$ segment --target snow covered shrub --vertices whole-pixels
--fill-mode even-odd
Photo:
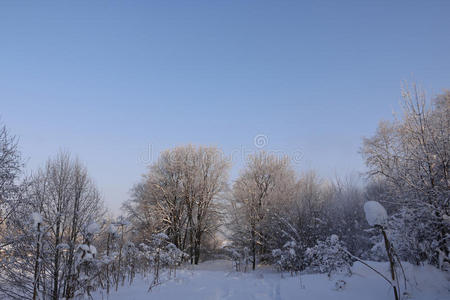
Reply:
[[[174,267],[178,266],[182,263],[184,259],[188,257],[188,255],[179,249],[172,243],[168,243],[166,247],[165,248],[166,251],[164,259],[166,265],[170,267]]]
[[[399,300],[400,290],[399,281],[399,277],[397,269],[403,269],[399,258],[395,251],[393,246],[389,239],[386,232],[386,228],[388,221],[388,217],[387,213],[385,209],[379,202],[375,201],[369,201],[364,204],[364,209],[366,217],[368,223],[376,229],[380,231],[383,237],[386,252],[390,264],[391,276],[391,280],[389,281],[393,289],[395,299]]]
[[[450,236],[449,231],[443,234],[440,229],[445,225],[446,220],[435,213],[431,207],[424,206],[420,209],[402,208],[390,218],[387,230],[397,254],[401,259],[415,264],[419,264],[425,261],[442,269],[448,268],[450,261],[450,249],[446,252],[441,250],[443,241],[442,235],[445,235],[444,240],[450,240]],[[447,220],[447,227],[450,227],[450,222]],[[418,219],[422,221],[417,222]]]
[[[124,264],[126,268],[126,272],[128,276],[128,279],[130,283],[132,282],[136,273],[136,268],[138,263],[137,258],[138,260],[138,253],[139,249],[135,247],[134,243],[130,241],[128,241],[125,245],[123,250],[124,252]]]
[[[76,285],[78,289],[75,294],[75,299],[87,299],[91,296],[91,292],[95,290],[98,286],[98,278],[100,270],[101,261],[96,259],[97,255],[97,251],[95,246],[86,244],[81,244],[76,248],[75,255],[75,267],[77,272],[77,276]]]
[[[102,265],[102,270],[101,274],[103,282],[106,287],[107,294],[109,294],[111,286],[113,285],[116,277],[115,266],[115,262],[117,258],[118,254],[118,240],[119,236],[117,231],[117,227],[111,223],[103,233],[104,250],[102,253],[101,261]]]
[[[102,262],[101,260],[97,259],[97,248],[92,244],[94,236],[99,231],[99,227],[97,223],[93,222],[86,227],[83,231],[83,235],[85,239],[85,243],[78,245],[75,250],[75,264],[74,264],[76,272],[76,285],[77,289],[75,293],[75,299],[87,299],[91,296],[91,292],[95,290],[99,285]]]
[[[351,268],[353,261],[349,254],[348,255],[347,250],[337,235],[332,235],[324,241],[318,241],[316,246],[307,249],[305,253],[305,258],[310,269],[315,272],[326,273],[330,276],[335,273],[348,275],[352,275]]]
[[[164,233],[160,233],[156,234],[153,234],[150,240],[150,245],[141,245],[141,248],[146,250],[146,256],[150,255],[153,269],[153,280],[150,286],[149,290],[153,287],[160,284],[160,277],[162,270],[169,269],[169,276],[171,276],[173,271],[175,272],[176,268],[185,260],[189,257],[188,255],[179,249],[173,244],[169,242],[169,237]]]
[[[288,271],[292,274],[302,270],[304,263],[304,259],[303,255],[304,251],[303,247],[300,244],[293,240],[286,242],[282,249],[275,249],[272,251],[272,255],[275,260],[275,263],[280,270],[284,271]]]
[[[151,247],[148,245],[144,243],[140,243],[138,246],[138,250],[137,255],[138,266],[137,266],[140,273],[144,273],[148,272],[153,264],[154,260]]]
[[[230,247],[225,248],[225,249],[228,254],[228,256],[232,259],[234,268],[237,272],[247,272],[247,268],[250,262],[251,262],[250,251],[247,247],[242,248],[242,249]]]
[[[403,207],[399,209],[391,216],[384,219],[384,224],[379,224],[386,232],[392,247],[400,260],[409,262],[417,265],[425,261],[442,269],[448,268],[450,262],[449,251],[446,253],[441,250],[444,240],[450,239],[449,233],[443,233],[440,229],[445,226],[450,227],[450,222],[446,220],[447,215],[438,214],[432,206],[424,206],[422,207]],[[372,228],[369,232],[374,234],[371,239],[373,246],[369,254],[369,259],[380,260],[387,260],[388,258],[384,243],[384,239],[377,228]],[[442,236],[447,236],[443,240]]]

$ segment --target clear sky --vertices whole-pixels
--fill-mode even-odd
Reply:
[[[128,191],[146,170],[146,165],[156,159],[159,151],[178,145],[189,143],[218,146],[227,154],[233,153],[232,179],[242,166],[241,153],[255,152],[254,137],[260,134],[267,136],[266,150],[302,156],[295,164],[296,170],[316,169],[323,177],[364,171],[364,164],[358,152],[362,137],[373,134],[379,120],[392,118],[392,111],[399,107],[401,81],[415,79],[434,94],[450,87],[450,1],[308,1],[243,1],[15,1],[0,1],[0,116],[10,131],[20,137],[20,146],[29,170],[35,169],[61,149],[69,150],[86,164],[104,196],[106,205],[117,212],[121,202],[129,197]]]

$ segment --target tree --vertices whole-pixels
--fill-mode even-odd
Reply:
[[[217,206],[217,198],[225,188],[229,165],[218,149],[214,147],[197,147],[189,145],[165,151],[160,156],[157,162],[150,166],[148,174],[144,176],[143,182],[135,186],[133,198],[125,204],[128,216],[138,232],[141,240],[153,233],[165,232],[173,245],[183,251],[188,251],[192,263],[198,264],[205,234],[214,235],[219,217]]]
[[[20,208],[22,192],[23,187],[18,182],[23,166],[20,153],[18,147],[17,138],[9,133],[5,125],[0,124],[0,239],[3,235],[3,228],[7,219],[13,214],[15,210]],[[4,242],[9,243],[3,240],[0,243],[0,249],[5,246]]]
[[[391,190],[392,202],[396,202],[398,214],[393,214],[399,220],[405,220],[405,217],[411,217],[411,222],[421,221],[423,230],[405,231],[398,238],[415,236],[416,240],[409,254],[404,258],[417,262],[425,260],[438,265],[440,261],[449,261],[448,239],[449,227],[446,220],[449,214],[450,182],[449,174],[450,152],[450,91],[434,98],[430,104],[423,90],[416,85],[402,89],[403,113],[402,117],[391,122],[381,122],[374,137],[364,139],[362,153],[369,168],[369,176],[375,180],[383,180],[387,189]],[[393,243],[403,243],[400,239]]]
[[[60,153],[54,158],[48,160],[44,168],[37,171],[29,180],[26,190],[23,195],[27,200],[22,206],[20,211],[15,211],[8,220],[8,228],[7,235],[12,240],[6,252],[7,259],[3,262],[2,270],[22,270],[21,272],[13,271],[0,272],[1,280],[12,288],[6,292],[10,298],[47,298],[58,299],[62,297],[73,298],[80,288],[77,272],[75,266],[76,247],[83,242],[82,230],[86,225],[101,218],[103,214],[102,203],[96,187],[88,176],[87,171],[77,160],[71,159],[68,153]]]
[[[233,193],[232,206],[234,209],[235,224],[239,224],[240,228],[244,230],[243,240],[250,240],[249,246],[252,257],[252,268],[255,269],[258,249],[261,254],[268,251],[266,244],[269,235],[267,231],[271,226],[263,226],[264,222],[271,220],[267,217],[272,208],[281,207],[282,201],[287,201],[292,199],[295,189],[295,174],[290,165],[287,157],[280,158],[265,152],[260,152],[249,157],[247,166],[233,185]],[[238,235],[242,235],[235,231]]]

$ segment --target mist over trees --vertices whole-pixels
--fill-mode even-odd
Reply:
[[[294,273],[306,270],[330,274],[337,272],[351,273],[350,267],[356,259],[385,261],[393,256],[392,265],[402,260],[416,264],[429,263],[442,270],[448,270],[450,265],[449,249],[450,221],[449,214],[450,90],[429,100],[419,87],[414,85],[402,91],[402,111],[393,121],[380,123],[374,135],[362,140],[361,154],[368,168],[364,181],[351,177],[328,179],[322,178],[312,170],[296,172],[289,157],[261,151],[249,155],[247,163],[234,181],[230,181],[228,176],[231,163],[219,148],[189,145],[177,147],[164,151],[131,190],[131,197],[123,203],[123,215],[115,218],[104,207],[104,202],[86,166],[68,153],[61,152],[47,161],[40,169],[26,176],[16,137],[3,125],[0,129],[0,298],[15,299],[86,299],[97,289],[109,291],[134,280],[136,274],[152,275],[151,287],[161,284],[162,276],[174,276],[175,270],[183,264],[197,264],[203,260],[221,258],[233,259],[237,271],[255,270],[261,264],[273,265],[279,270]],[[367,201],[379,201],[387,210],[388,216],[382,230],[390,239],[386,245],[378,228],[367,223],[363,207]]]

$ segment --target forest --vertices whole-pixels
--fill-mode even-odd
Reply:
[[[229,173],[232,163],[218,147],[188,144],[163,151],[148,167],[146,174],[131,188],[131,197],[123,202],[120,216],[110,212],[87,166],[73,153],[62,151],[51,157],[38,169],[29,171],[21,154],[19,137],[8,129],[8,124],[1,124],[0,133],[0,299],[95,299],[100,290],[106,295],[130,284],[139,276],[149,277],[149,293],[168,278],[175,278],[178,270],[207,261],[220,259],[230,261],[235,272],[247,273],[269,266],[278,272],[290,274],[322,273],[330,277],[336,274],[352,276],[352,265],[358,261],[371,267],[369,262],[388,262],[391,271],[385,275],[374,268],[391,288],[392,299],[407,299],[407,288],[403,287],[403,264],[428,265],[447,273],[450,268],[450,173],[450,90],[428,98],[423,89],[413,84],[402,89],[402,110],[389,121],[381,121],[374,134],[361,140],[360,153],[368,169],[360,181],[350,177],[322,178],[313,170],[295,171],[290,157],[262,150],[255,151],[246,158],[246,164],[235,180],[230,180]]]

